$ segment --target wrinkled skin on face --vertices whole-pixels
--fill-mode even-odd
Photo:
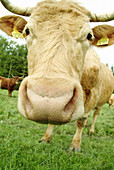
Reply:
[[[80,9],[74,8],[72,6],[69,2],[65,5],[62,1],[59,5],[56,1],[53,5],[45,3],[38,4],[31,15],[30,19],[24,30],[24,34],[26,37],[28,50],[28,67],[29,75],[22,83],[19,90],[19,94],[18,107],[21,114],[29,119],[42,123],[46,123],[61,124],[76,120],[83,116],[84,112],[83,93],[80,83],[84,61],[85,55],[87,51],[90,46],[90,42],[87,40],[87,36],[91,31],[88,23],[89,19],[86,15],[88,11],[80,7]],[[29,30],[29,35],[26,36],[28,30]],[[73,5],[77,7],[77,3]],[[82,15],[82,10],[84,12]]]

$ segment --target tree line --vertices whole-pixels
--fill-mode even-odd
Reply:
[[[6,77],[8,78],[12,77],[12,75],[21,77],[22,76],[26,77],[28,75],[27,62],[27,49],[26,45],[18,45],[16,42],[12,41],[8,41],[10,40],[5,38],[1,36],[0,37],[0,76]]]

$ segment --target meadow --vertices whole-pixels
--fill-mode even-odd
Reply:
[[[96,123],[95,132],[91,137],[89,134],[89,129],[92,122],[92,118],[93,112],[91,114],[89,118],[89,128],[84,128],[82,137],[81,152],[73,153],[75,152],[69,153],[68,150],[71,142],[76,130],[76,124],[75,122],[64,125],[59,126],[55,125],[54,134],[49,144],[45,143],[39,143],[39,139],[44,135],[47,125],[39,124],[26,119],[19,114],[17,108],[17,101],[18,91],[13,91],[13,97],[9,98],[6,90],[0,90],[0,170],[113,170],[114,168],[114,124],[114,110],[112,111],[108,109],[108,104],[104,105],[98,118]]]

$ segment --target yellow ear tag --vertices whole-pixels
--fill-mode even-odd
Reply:
[[[14,27],[12,34],[13,37],[16,38],[24,38],[23,34],[18,31],[17,28],[18,27]]]
[[[97,45],[107,45],[109,42],[109,38],[105,37],[102,37],[99,41],[98,39]]]

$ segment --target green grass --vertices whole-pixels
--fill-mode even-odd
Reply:
[[[75,133],[76,129],[75,123],[68,124],[59,126],[55,126],[53,137],[49,145],[45,143],[43,144],[38,142],[40,138],[44,135],[47,125],[42,125],[28,120],[24,118],[18,113],[17,108],[17,98],[18,92],[16,91],[13,92],[13,97],[9,98],[6,91],[0,90],[0,170],[113,170],[114,168],[113,158],[114,154],[113,155],[114,139],[113,141],[114,133],[113,123],[114,121],[114,111],[108,110],[108,104],[105,104],[101,111],[101,113],[98,118],[96,124],[95,133],[91,136],[89,136],[89,128],[85,128],[83,131],[81,149],[82,147],[81,153],[75,153],[73,152],[69,154],[68,149]],[[92,121],[92,112],[89,118],[90,127]]]

